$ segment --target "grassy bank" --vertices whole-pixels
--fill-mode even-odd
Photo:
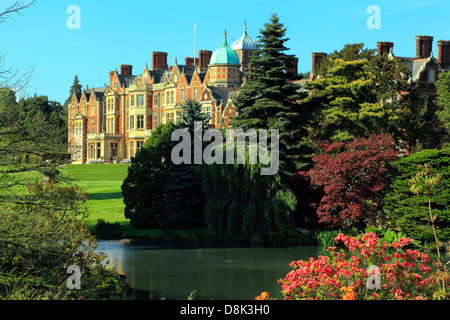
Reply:
[[[91,196],[87,203],[89,210],[89,217],[85,220],[89,227],[93,230],[99,221],[107,223],[98,227],[105,228],[111,229],[115,226],[120,226],[121,237],[128,238],[160,238],[163,234],[163,230],[152,229],[138,230],[131,227],[129,219],[125,219],[123,197],[121,191],[121,186],[127,175],[127,171],[129,164],[84,164],[80,165],[67,165],[64,169],[66,174],[73,178],[75,184],[85,189]]]

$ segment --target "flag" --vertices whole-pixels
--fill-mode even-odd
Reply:
[[[195,23],[195,29],[198,29],[198,27]]]

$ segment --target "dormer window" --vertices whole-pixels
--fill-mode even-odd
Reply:
[[[176,82],[177,82],[178,78],[178,75],[176,74],[174,74],[173,81]]]

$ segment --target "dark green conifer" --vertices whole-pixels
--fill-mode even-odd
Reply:
[[[260,32],[259,41],[259,47],[251,58],[250,67],[246,74],[246,81],[234,101],[238,115],[232,121],[231,126],[245,130],[251,129],[267,129],[270,137],[270,129],[278,129],[280,145],[280,173],[284,176],[289,176],[297,172],[304,164],[301,156],[305,154],[305,142],[301,139],[305,136],[304,127],[308,113],[298,102],[301,98],[300,87],[292,82],[296,76],[286,71],[291,67],[292,56],[285,53],[288,49],[284,43],[289,39],[285,37],[286,29],[279,21],[279,17],[275,14]]]
[[[193,163],[194,149],[194,122],[198,121],[202,121],[202,131],[206,126],[210,119],[209,115],[201,112],[201,105],[194,100],[187,100],[182,107],[183,112],[178,128],[188,130],[191,137],[191,164],[182,163],[177,165],[173,163],[169,168],[169,176],[165,196],[166,206],[165,210],[167,219],[165,225],[166,229],[179,229],[184,230],[202,228],[204,225],[204,197],[202,193],[202,181],[200,175],[197,170],[198,165]]]

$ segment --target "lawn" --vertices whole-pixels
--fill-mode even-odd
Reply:
[[[130,164],[83,164],[79,165],[68,165],[64,167],[67,174],[74,179],[73,183],[85,189],[91,196],[87,203],[89,210],[89,217],[85,220],[88,224],[95,224],[100,219],[112,223],[118,222],[121,226],[122,230],[122,234],[124,238],[162,238],[164,233],[162,229],[133,229],[130,223],[130,220],[125,218],[123,198],[121,191],[121,186],[127,175],[127,170]]]
[[[127,174],[127,169],[130,164],[84,164],[82,165],[71,165],[65,166],[65,170],[74,180],[74,184],[78,185],[84,188],[91,196],[87,203],[89,210],[89,216],[86,220],[87,223],[96,222],[99,218],[107,222],[117,222],[124,224],[130,221],[124,217],[124,207],[123,198],[121,192],[121,186]]]

